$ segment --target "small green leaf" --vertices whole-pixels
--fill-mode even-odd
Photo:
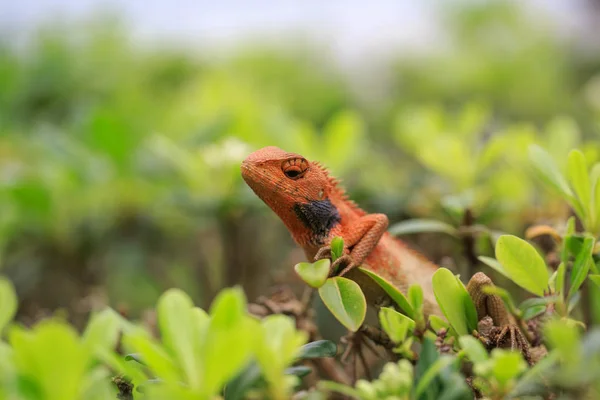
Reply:
[[[600,163],[596,163],[592,170],[592,174],[593,194],[593,202],[591,206],[592,207],[591,211],[594,218],[595,227],[596,231],[592,232],[597,235],[600,234],[598,231],[600,228],[600,167]]]
[[[224,391],[224,397],[228,400],[241,400],[245,399],[246,393],[256,385],[257,385],[262,376],[259,365],[255,362],[251,362],[247,367],[242,370],[237,376],[226,384]]]
[[[411,219],[392,225],[389,230],[390,234],[397,236],[417,233],[434,232],[445,233],[457,237],[459,231],[451,225],[441,221],[424,219]]]
[[[584,154],[580,150],[574,149],[568,154],[567,170],[569,179],[572,187],[574,188],[575,192],[579,198],[580,202],[585,212],[591,204],[591,185]]]
[[[595,274],[593,275],[589,274],[588,277],[599,289],[600,287],[600,275]]]
[[[359,400],[363,398],[360,391],[348,385],[333,381],[323,380],[318,382],[317,387],[320,391],[333,392],[339,393],[346,396]]]
[[[542,305],[537,305],[539,306],[533,306],[528,308],[524,311],[522,313],[521,318],[525,321],[527,321],[538,316],[542,314],[546,311],[546,306]]]
[[[566,267],[564,262],[561,262],[557,268],[557,272],[555,284],[555,289],[557,294],[560,295],[564,292],[564,285],[565,279]]]
[[[284,370],[284,374],[289,375],[294,375],[300,377],[298,378],[302,378],[306,376],[312,372],[312,368],[305,366],[300,365],[302,366],[296,366],[290,367]]]
[[[145,365],[147,364],[144,362],[142,357],[140,353],[131,353],[129,354],[128,354],[124,357],[126,361],[134,361],[140,364]]]
[[[309,285],[314,288],[318,288],[322,286],[326,281],[330,271],[331,261],[328,259],[322,259],[312,263],[302,262],[295,265],[294,268],[299,277],[305,282]]]
[[[320,287],[318,291],[321,298],[326,306],[339,322],[351,331],[355,332],[359,329],[363,322],[366,314],[366,300],[360,286],[355,282],[349,279],[342,277],[334,277],[328,279],[323,286]]]
[[[222,290],[217,296],[210,307],[210,320],[203,332],[198,333],[199,347],[197,351],[202,361],[201,365],[206,366],[202,371],[202,390],[211,396],[219,391],[223,384],[234,377],[241,368],[246,365],[260,342],[260,326],[257,321],[247,315],[247,304],[245,295],[241,288],[235,287]]]
[[[16,312],[17,308],[17,298],[15,290],[11,282],[7,279],[0,277],[0,336],[4,328],[13,318]]]
[[[367,275],[377,283],[392,299],[405,314],[409,317],[415,319],[415,311],[412,307],[407,299],[402,292],[389,282],[374,272],[365,268],[359,267],[359,270]]]
[[[337,353],[337,345],[333,342],[329,340],[318,340],[306,344],[301,348],[300,352],[299,359],[309,359],[327,357],[334,357]]]
[[[575,234],[576,226],[576,218],[573,216],[571,216],[567,221],[565,233],[565,236],[571,235]]]
[[[585,237],[582,247],[577,255],[573,264],[572,272],[571,283],[567,298],[570,298],[580,287],[583,283],[588,273],[591,263],[593,262],[592,257],[592,253],[595,242],[594,237]]]
[[[416,314],[421,314],[421,310],[423,305],[423,291],[420,285],[416,284],[412,284],[409,288],[407,293],[410,304]]]
[[[391,308],[387,307],[382,307],[379,312],[379,318],[381,326],[393,342],[397,343],[401,343],[405,340],[408,333],[415,328],[415,322],[411,319]]]
[[[116,344],[120,333],[121,317],[113,310],[108,308],[92,316],[83,334],[83,341],[93,353],[103,349],[112,350]]]
[[[438,304],[451,325],[459,335],[467,335],[477,328],[477,312],[470,296],[462,283],[452,272],[445,268],[439,268],[434,274],[432,279],[433,289]]]
[[[509,235],[503,235],[499,239],[496,245],[496,257],[500,262],[508,273],[511,279],[517,284],[527,290],[539,296],[543,296],[548,284],[549,274],[544,261],[537,251],[527,242],[515,236]]]
[[[459,341],[460,347],[464,350],[467,356],[472,363],[477,363],[483,362],[489,359],[488,354],[481,341],[470,335],[460,336]]]
[[[508,273],[504,268],[500,262],[493,258],[484,256],[479,256],[478,259],[482,262],[501,274],[510,279],[510,277]]]
[[[578,365],[580,359],[582,355],[580,344],[580,335],[577,326],[567,320],[550,320],[544,325],[543,336],[549,348],[556,350],[564,361],[571,365]]]
[[[330,245],[331,249],[331,261],[333,262],[342,256],[344,251],[344,242],[342,238],[340,237],[334,237],[332,240]]]
[[[415,389],[415,397],[419,398],[427,388],[434,378],[440,374],[445,368],[454,363],[456,359],[447,355],[443,355],[434,362],[434,363],[423,375],[419,381]]]
[[[162,339],[166,347],[176,359],[185,374],[186,381],[191,387],[195,388],[200,386],[200,363],[197,352],[194,351],[196,345],[193,343],[197,340],[193,326],[189,321],[192,317],[191,312],[194,306],[192,301],[187,294],[178,289],[169,289],[159,298],[157,306],[157,315]]]
[[[524,311],[528,309],[528,308],[540,306],[546,306],[549,304],[556,302],[558,300],[558,296],[545,296],[547,297],[535,298],[531,298],[524,301],[520,304],[518,308],[522,311]]]
[[[567,198],[572,198],[573,194],[570,189],[568,184],[564,177],[559,170],[556,164],[550,155],[543,149],[539,146],[533,144],[529,149],[529,157],[540,176],[544,181],[562,194]]]
[[[295,321],[291,318],[287,316],[279,314],[266,316],[262,321],[261,326],[263,334],[255,355],[263,372],[264,377],[275,392],[283,394],[286,390],[283,380],[284,372],[288,365],[292,363],[297,357],[300,352],[301,346],[305,344],[308,336],[306,332],[296,330]]]
[[[441,330],[442,329],[447,329],[451,328],[447,321],[436,315],[432,314],[433,315],[429,315],[429,319],[430,325],[435,332],[437,332]]]
[[[508,382],[517,377],[524,371],[527,369],[527,365],[524,360],[522,354],[519,352],[513,352],[497,348],[492,351],[492,358],[494,362],[492,370],[493,377],[504,387]]]

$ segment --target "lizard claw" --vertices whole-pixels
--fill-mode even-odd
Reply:
[[[478,325],[478,330],[473,332],[473,336],[480,340],[488,349],[496,347],[509,349],[513,351],[520,351],[523,355],[528,364],[532,365],[532,358],[530,352],[530,346],[528,341],[518,327],[513,324],[507,324],[501,327],[493,326],[489,326],[489,324],[481,324],[488,318],[490,323],[492,319],[486,316]]]
[[[513,324],[502,326],[495,339],[496,345],[498,347],[510,348],[510,350],[517,350],[521,351],[525,359],[531,366],[532,360],[530,352],[530,347],[529,343],[517,326]]]
[[[330,270],[329,277],[336,276],[343,276],[352,269],[358,265],[354,261],[350,255],[347,254],[340,257],[334,262],[331,265]],[[342,271],[336,273],[343,264],[344,268],[340,270]]]
[[[327,245],[325,246],[324,246],[319,249],[314,257],[315,262],[322,259],[331,258],[331,246]]]

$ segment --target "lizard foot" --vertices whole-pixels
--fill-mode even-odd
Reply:
[[[344,276],[348,272],[357,266],[352,257],[346,254],[339,257],[336,261],[331,264],[330,270],[329,277],[336,276]]]
[[[509,324],[502,327],[493,329],[495,336],[495,340],[496,347],[505,348],[510,348],[510,350],[517,350],[521,351],[526,361],[531,365],[532,363],[532,358],[530,352],[530,347],[529,343],[519,328],[513,324]]]
[[[322,259],[331,258],[331,246],[327,245],[320,248],[319,249],[314,257],[315,262]]]
[[[478,330],[473,332],[473,336],[479,339],[488,349],[495,348],[502,348],[520,351],[523,355],[528,364],[532,365],[533,361],[530,351],[530,345],[527,339],[516,325],[510,323],[500,327],[494,326],[490,317],[488,315],[478,323]]]
[[[352,257],[348,254],[344,254],[331,264],[330,268],[329,277],[338,276],[343,276],[349,271],[357,266]],[[331,258],[331,246],[327,245],[320,248],[317,252],[313,260],[316,261],[323,259]]]

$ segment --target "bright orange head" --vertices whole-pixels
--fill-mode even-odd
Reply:
[[[251,154],[241,164],[242,177],[246,182],[259,197],[279,214],[278,208],[288,208],[296,203],[323,200],[328,197],[329,179],[327,172],[318,165],[311,162],[298,154],[288,152],[273,146],[269,146],[256,151]]]
[[[319,165],[309,161],[300,155],[287,152],[271,145],[251,153],[242,163],[241,170],[243,179],[260,198],[279,216],[292,232],[297,240],[306,233],[315,236],[323,236],[339,219],[339,214],[329,199],[329,195],[335,188],[327,172]]]

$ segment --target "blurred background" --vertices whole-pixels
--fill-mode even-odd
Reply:
[[[272,144],[322,162],[343,180],[351,195],[367,211],[387,213],[393,223],[410,218],[432,218],[458,227],[486,225],[487,234],[457,238],[438,232],[406,236],[406,240],[437,262],[463,272],[481,269],[475,256],[493,254],[488,234],[502,231],[520,235],[534,223],[558,224],[570,213],[562,202],[542,187],[529,171],[526,146],[538,142],[563,164],[570,148],[581,147],[591,163],[600,158],[600,2],[591,0],[481,1],[258,1],[228,0],[217,2],[184,0],[175,2],[36,0],[0,3],[0,272],[14,280],[21,301],[19,318],[26,323],[58,310],[80,325],[92,309],[107,304],[138,318],[167,287],[183,287],[199,305],[207,306],[220,288],[241,283],[251,301],[280,283],[298,284],[291,266],[304,259],[280,221],[242,182],[238,163],[253,150]]]

